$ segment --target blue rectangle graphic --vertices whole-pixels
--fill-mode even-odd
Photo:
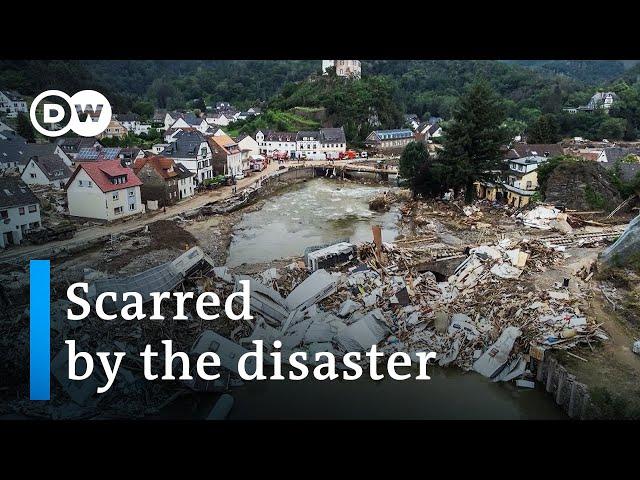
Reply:
[[[50,260],[30,260],[30,400],[50,400]]]

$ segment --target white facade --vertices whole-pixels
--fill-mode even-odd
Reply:
[[[295,137],[293,141],[289,141],[277,139],[273,139],[266,142],[263,132],[259,131],[256,134],[256,141],[259,146],[259,153],[264,154],[268,156],[272,155],[275,151],[288,153],[290,157],[295,157],[297,148]]]
[[[260,152],[260,146],[256,140],[252,137],[248,135],[241,140],[238,145],[241,150],[249,150],[249,155],[258,155]]]
[[[196,157],[188,157],[170,156],[174,161],[182,163],[188,170],[195,174],[195,179],[200,183],[207,179],[213,178],[212,155],[211,149],[206,141],[205,141],[200,144]]]
[[[164,150],[170,144],[166,143],[161,143],[163,144],[154,144],[152,147],[152,151],[154,154],[158,154]]]
[[[206,123],[210,125],[224,126],[228,126],[231,123],[235,121],[235,118],[232,116],[227,117],[225,114],[221,114],[206,118]]]
[[[40,208],[38,204],[29,204],[31,205],[18,206],[0,209],[0,247],[5,248],[11,244],[20,244],[25,234],[31,230],[39,228],[41,225]]]
[[[143,134],[147,134],[152,127],[150,124],[144,124],[137,120],[131,121],[120,121],[123,127],[128,131],[133,133],[137,135]]]
[[[296,141],[296,156],[299,158],[303,156],[310,158],[316,159],[320,152],[320,143],[318,137],[308,136],[303,136]]]
[[[27,185],[48,185],[56,189],[63,188],[68,181],[69,177],[50,180],[45,174],[37,163],[32,158],[22,171],[21,178]]]
[[[227,155],[227,164],[228,174],[234,176],[240,175],[243,171],[242,156],[242,152],[237,152],[239,153],[231,154]]]
[[[183,199],[191,197],[194,195],[194,185],[192,176],[185,178],[180,178],[178,181],[179,198],[182,200]]]
[[[176,120],[168,113],[165,114],[164,124],[164,128],[165,130],[169,128]]]
[[[21,99],[10,98],[9,93],[7,92],[0,91],[0,111],[6,113],[8,117],[16,117],[18,113],[27,113],[27,105],[25,101]]]
[[[179,118],[168,127],[172,129],[177,129],[194,128],[200,132],[204,133],[209,129],[209,124],[205,121],[200,122],[198,125],[191,125],[186,122],[183,118]]]
[[[103,192],[82,168],[67,189],[67,197],[70,215],[73,216],[111,221],[144,212],[144,206],[141,200],[140,186],[128,187],[118,190]]]

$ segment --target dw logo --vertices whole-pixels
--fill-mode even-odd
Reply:
[[[71,97],[59,90],[48,90],[37,96],[32,103],[30,109],[30,119],[35,129],[42,134],[49,137],[57,137],[63,135],[71,130],[80,136],[89,137],[95,136],[103,132],[107,127],[111,119],[112,112],[110,104],[104,95],[94,90],[84,90],[76,93]],[[60,129],[50,130],[43,127],[39,122],[36,116],[37,107],[42,100],[52,96],[59,97],[67,102],[70,112],[70,118],[68,124]],[[55,103],[43,103],[43,122],[52,125],[56,124],[65,118],[65,110],[63,106]],[[85,120],[81,120],[79,116],[86,116]]]

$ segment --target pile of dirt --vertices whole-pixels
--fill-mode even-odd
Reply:
[[[606,170],[600,165],[594,162],[563,162],[558,165],[549,176],[544,187],[544,199],[549,203],[565,205],[567,208],[581,211],[592,210],[605,210],[610,211],[620,204],[622,200],[618,191],[612,183]]]
[[[152,240],[151,249],[176,248],[180,250],[185,250],[194,246],[198,243],[193,235],[182,228],[173,221],[167,220],[160,220],[149,224],[149,233]]]

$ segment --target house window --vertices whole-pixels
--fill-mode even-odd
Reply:
[[[35,179],[37,176],[35,173],[30,173],[30,178]]]
[[[37,206],[35,205],[30,205],[29,208],[29,213],[33,213],[37,212]]]
[[[119,192],[114,192],[112,195],[112,199],[114,200],[118,200],[119,196]]]
[[[8,211],[6,210],[2,210],[4,211],[0,211],[0,218],[6,219],[7,217],[8,219]]]
[[[122,213],[123,211],[123,207],[121,206],[114,208],[114,214],[118,215]]]
[[[81,180],[78,181],[78,186],[81,187],[83,187],[83,181]]]
[[[130,190],[129,193],[129,197],[135,197],[135,190]]]
[[[129,209],[130,211],[134,211],[136,209],[136,205],[134,204],[129,204]]]
[[[20,215],[24,215],[25,213],[25,208],[23,207],[19,207],[19,213]]]

